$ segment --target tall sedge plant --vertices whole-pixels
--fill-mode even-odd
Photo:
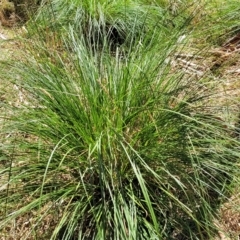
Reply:
[[[213,0],[209,1],[206,1],[204,11],[204,16],[202,16],[197,28],[194,31],[197,38],[199,35],[200,39],[203,33],[206,39],[207,44],[221,45],[228,39],[236,35],[239,31],[239,13],[240,9],[237,1],[224,1]],[[204,24],[201,23],[204,22]]]
[[[115,51],[116,47],[131,48],[133,42],[138,42],[143,36],[147,38],[154,27],[158,26],[158,28],[166,38],[170,35],[173,28],[180,28],[183,24],[189,20],[189,16],[172,16],[167,9],[162,7],[162,4],[155,3],[151,4],[140,1],[139,2],[130,0],[126,1],[114,0],[116,1],[97,1],[93,0],[87,1],[64,1],[46,1],[39,10],[39,11],[34,21],[29,23],[28,31],[30,36],[40,37],[42,42],[49,43],[53,46],[57,46],[61,45],[62,36],[58,37],[58,34],[68,36],[68,27],[71,26],[76,34],[83,35],[86,43],[90,43],[91,48],[101,49],[105,40],[111,47],[112,51]]]
[[[14,220],[18,222],[30,215],[29,229],[22,239],[34,236],[39,239],[207,239],[214,235],[214,225],[212,219],[221,199],[225,196],[236,170],[237,148],[239,143],[230,136],[223,123],[201,109],[207,102],[209,95],[196,80],[190,80],[181,73],[172,72],[168,59],[175,50],[178,37],[182,34],[177,28],[167,40],[158,24],[147,33],[142,33],[141,41],[136,41],[128,51],[121,52],[117,46],[113,52],[107,40],[109,35],[104,35],[101,40],[97,37],[93,39],[95,44],[101,44],[101,48],[89,48],[93,44],[92,39],[76,32],[75,24],[71,24],[59,36],[63,45],[63,49],[48,48],[36,40],[28,43],[28,52],[22,61],[8,63],[12,73],[4,72],[5,76],[19,86],[25,94],[25,101],[21,106],[11,108],[9,120],[2,131],[2,136],[9,138],[1,148],[7,159],[0,166],[7,187],[0,191],[0,202],[1,210],[0,229],[4,230]],[[132,35],[136,28],[134,24],[126,32],[126,38],[135,39]],[[79,30],[84,31],[84,25],[80,25]]]

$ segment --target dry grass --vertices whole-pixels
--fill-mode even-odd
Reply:
[[[239,186],[235,188],[235,192],[234,193],[222,206],[219,212],[219,218],[216,222],[216,226],[218,227],[219,231],[219,236],[215,239],[218,240],[239,240],[240,236],[240,191]]]

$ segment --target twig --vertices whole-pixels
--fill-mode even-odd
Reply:
[[[177,58],[185,58],[190,59],[188,58],[201,59],[205,59],[202,57],[197,55],[187,54],[178,53],[173,55]]]

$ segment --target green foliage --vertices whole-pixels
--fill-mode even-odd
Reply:
[[[200,37],[204,34],[207,42],[212,44],[219,45],[223,44],[226,40],[228,38],[237,34],[240,30],[239,22],[240,10],[238,1],[226,1],[212,0],[210,1],[206,1],[204,9],[201,16],[201,20],[195,29],[195,30],[199,37]]]
[[[116,47],[128,48],[132,46],[133,42],[142,41],[143,36],[145,38],[149,37],[148,41],[151,41],[149,32],[151,33],[157,25],[159,31],[167,38],[168,38],[172,31],[181,28],[184,23],[189,21],[191,17],[183,14],[175,16],[171,15],[167,8],[157,4],[147,4],[143,2],[131,1],[121,1],[121,0],[97,2],[93,0],[89,1],[58,1],[49,1],[40,9],[35,21],[31,22],[29,26],[29,34],[32,38],[34,36],[38,38],[41,37],[41,41],[48,41],[49,35],[54,34],[55,37],[60,35],[61,37],[65,34],[67,38],[70,25],[75,34],[82,35],[85,39],[85,43],[90,44],[92,49],[93,48],[101,49],[106,42],[115,51]],[[147,43],[147,38],[143,41]]]
[[[26,95],[25,103],[20,107],[9,106],[10,118],[2,131],[3,135],[10,135],[1,150],[7,157],[8,165],[2,163],[1,171],[8,174],[7,188],[0,192],[0,228],[4,228],[11,221],[35,212],[29,235],[35,234],[37,239],[41,239],[39,227],[47,218],[51,218],[54,224],[48,226],[42,239],[165,239],[207,239],[213,236],[215,228],[212,219],[221,200],[228,192],[228,186],[236,172],[236,160],[239,156],[238,149],[239,143],[231,137],[223,122],[202,110],[201,106],[207,107],[208,94],[197,80],[186,78],[183,73],[173,73],[168,60],[176,50],[178,40],[188,26],[180,17],[177,26],[172,26],[171,35],[166,35],[169,29],[163,28],[164,16],[150,13],[129,0],[120,5],[120,1],[103,2],[85,1],[71,1],[71,6],[64,1],[57,1],[52,4],[53,10],[51,21],[47,18],[41,18],[41,23],[37,29],[40,13],[35,23],[30,23],[30,33],[38,34],[50,24],[50,37],[57,35],[53,45],[45,36],[24,41],[28,50],[21,62],[4,63],[12,70],[1,74],[22,88]],[[113,52],[108,30],[102,31],[102,27],[109,24],[115,27],[127,43],[127,49],[115,43]],[[96,26],[101,38],[90,30]],[[155,12],[163,11],[155,6]],[[60,48],[55,44],[60,41]]]

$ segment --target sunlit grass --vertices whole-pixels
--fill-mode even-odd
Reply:
[[[220,120],[205,110],[208,106],[209,92],[201,83],[201,79],[188,78],[184,71],[174,72],[171,63],[171,58],[176,50],[179,37],[185,34],[189,21],[179,23],[178,27],[171,26],[171,36],[167,36],[168,29],[162,28],[161,24],[147,25],[157,19],[162,23],[162,17],[142,12],[145,22],[139,22],[139,15],[130,8],[131,19],[124,20],[124,12],[116,17],[117,22],[125,24],[124,40],[129,39],[126,49],[123,43],[112,43],[108,35],[98,28],[96,32],[103,35],[86,34],[84,24],[75,25],[76,19],[65,24],[58,25],[61,19],[52,19],[53,29],[50,33],[58,32],[57,38],[61,43],[60,49],[46,37],[23,41],[28,51],[21,61],[3,63],[2,75],[22,89],[25,99],[20,106],[4,105],[10,112],[10,118],[2,131],[3,144],[0,149],[4,155],[1,171],[7,179],[8,186],[0,193],[1,218],[0,228],[4,229],[10,223],[30,215],[31,219],[28,235],[42,239],[211,239],[216,231],[213,221],[220,203],[230,191],[229,186],[237,172],[236,163],[239,156],[238,150],[239,142],[231,136],[231,130]],[[104,4],[85,7],[89,11],[102,9]],[[58,17],[64,17],[69,8],[62,2],[63,12]],[[30,24],[29,33],[42,33]],[[148,26],[148,31],[139,31],[138,24]],[[96,23],[102,26],[106,21],[99,18]],[[96,19],[90,18],[89,26],[93,26]],[[42,233],[42,225],[48,222],[45,231]]]

